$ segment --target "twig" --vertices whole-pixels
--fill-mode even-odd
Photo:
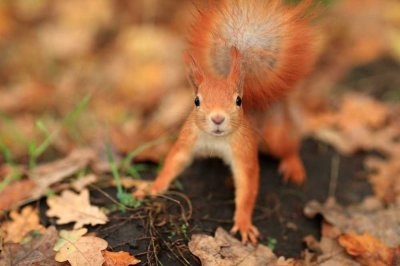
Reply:
[[[335,198],[335,194],[337,186],[338,175],[339,175],[340,158],[336,153],[332,158],[331,170],[330,177],[329,189],[328,194],[328,198]]]

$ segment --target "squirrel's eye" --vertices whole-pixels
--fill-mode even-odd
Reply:
[[[196,96],[194,100],[194,103],[196,107],[199,107],[200,105],[200,100],[198,96]]]
[[[242,100],[240,96],[239,95],[236,99],[236,104],[237,106],[241,106],[242,102]]]

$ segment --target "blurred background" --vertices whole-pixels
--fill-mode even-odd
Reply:
[[[40,0],[0,0],[0,136],[1,160],[27,161],[32,156],[45,160],[46,154],[66,154],[75,147],[87,146],[96,147],[109,140],[115,151],[123,153],[131,151],[143,143],[176,133],[192,106],[192,92],[186,81],[182,55],[185,45],[185,32],[189,27],[194,9],[191,0],[74,0],[62,1]],[[307,89],[305,96],[310,102],[310,108],[316,108],[322,98],[330,98],[343,80],[350,79],[353,89],[357,89],[389,101],[398,101],[400,97],[399,61],[400,57],[400,2],[396,0],[321,0],[321,15],[315,20],[320,36],[318,46],[319,60],[316,69],[305,82]],[[163,143],[141,154],[142,159],[157,160],[168,150],[169,142]],[[359,66],[372,66],[372,74]],[[371,74],[374,79],[364,79]]]

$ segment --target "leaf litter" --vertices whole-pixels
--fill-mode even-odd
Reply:
[[[48,227],[45,231],[38,235],[33,236],[29,242],[23,244],[15,243],[5,243],[2,250],[0,254],[0,265],[3,266],[16,265],[20,266],[27,265],[40,265],[59,266],[64,264],[59,263],[54,260],[55,252],[53,248],[58,238],[58,233],[55,227]]]
[[[295,266],[295,260],[287,260],[283,257],[277,258],[267,246],[260,244],[255,247],[251,245],[243,245],[241,242],[221,228],[217,228],[214,237],[201,234],[193,235],[188,245],[191,252],[200,258],[202,265],[207,266],[212,266],[216,265],[225,266],[235,266],[233,265],[250,266],[256,265],[265,266],[269,265],[274,266]]]
[[[183,40],[174,33],[186,24],[170,15],[175,14],[186,23],[189,17],[187,10],[176,12],[176,1],[153,1],[153,10],[142,11],[141,1],[126,4],[89,0],[82,9],[77,1],[50,4],[46,0],[27,5],[23,0],[0,5],[0,36],[6,36],[5,51],[16,56],[1,61],[4,69],[16,74],[16,79],[0,76],[2,81],[0,112],[9,114],[12,119],[2,119],[0,125],[0,141],[11,147],[17,159],[26,155],[26,143],[41,139],[42,134],[33,130],[42,111],[50,109],[56,114],[66,114],[71,103],[82,95],[82,90],[97,90],[92,100],[90,113],[82,114],[82,119],[67,129],[63,129],[52,145],[60,154],[68,154],[65,158],[22,171],[22,180],[14,180],[0,191],[0,210],[10,209],[55,192],[62,192],[54,187],[89,166],[93,160],[100,161],[91,151],[72,151],[76,147],[75,128],[82,129],[80,141],[92,144],[98,132],[103,132],[104,123],[111,128],[110,139],[117,152],[129,152],[143,143],[159,137],[163,133],[176,131],[190,108],[191,92],[186,88],[182,66],[176,60],[181,54]],[[310,265],[334,265],[340,261],[341,265],[375,265],[364,257],[378,257],[374,263],[388,265],[395,257],[398,244],[394,224],[398,221],[399,181],[399,129],[395,125],[392,107],[359,94],[347,94],[333,106],[326,106],[325,112],[307,113],[304,119],[305,133],[330,144],[343,154],[351,154],[360,150],[377,151],[385,157],[370,157],[365,162],[374,192],[381,202],[373,206],[343,207],[336,205],[309,203],[313,213],[321,213],[332,226],[323,225],[323,229],[336,237],[324,232],[321,241],[314,241],[313,253],[303,260]],[[360,6],[359,1],[350,0],[334,5],[325,19],[326,41],[319,44],[325,54],[322,67],[318,67],[312,80],[316,95],[326,87],[338,80],[353,66],[387,53],[391,45],[398,57],[398,38],[399,4],[395,1],[371,0]],[[47,198],[57,202],[53,210],[57,223],[74,222],[76,227],[107,221],[103,217],[97,220],[99,212],[90,203],[84,187],[96,181],[92,178],[80,179],[71,185],[79,194],[68,191],[68,197],[56,196]],[[172,216],[165,215],[167,208],[161,202],[138,209],[137,216],[147,215],[160,224],[166,224]],[[159,161],[170,147],[170,141],[150,148],[138,155],[134,159]],[[67,217],[61,211],[63,205],[72,205],[76,196],[79,209],[81,204],[95,214],[97,218],[92,220],[77,214]],[[173,29],[157,25],[114,25],[113,19],[124,21],[138,20],[148,22],[153,17],[173,25]],[[27,243],[10,243],[8,238],[2,246],[0,237],[0,256],[20,253]],[[16,218],[1,225],[16,223],[26,215],[37,223],[37,217],[24,208],[18,212],[13,210],[9,216]],[[57,116],[48,115],[43,120],[49,131],[58,128]],[[96,239],[97,247],[93,261],[100,263],[99,251],[105,243]],[[156,225],[146,225],[152,239],[159,237]],[[147,185],[146,181],[128,182],[125,187]],[[374,254],[367,244],[381,249],[384,254]],[[234,244],[226,250],[247,250]],[[46,234],[55,235],[48,230],[40,237],[50,239]],[[28,73],[24,70],[34,69],[42,74]],[[50,71],[58,61],[65,62],[55,67],[58,71]],[[44,265],[59,265],[49,259]],[[109,25],[120,28],[115,32],[109,29]],[[42,261],[22,255],[35,263]],[[17,265],[25,261],[8,260]],[[383,23],[391,25],[388,30],[382,27]],[[53,240],[43,240],[51,247]],[[149,257],[156,253],[159,246],[155,244],[154,252]],[[41,239],[33,237],[29,244]],[[22,30],[26,34],[13,34]],[[281,258],[280,263],[290,263]],[[104,174],[106,170],[95,173]]]
[[[40,223],[37,209],[35,209],[31,206],[27,206],[21,210],[21,214],[16,211],[12,211],[9,215],[12,220],[2,223],[0,227],[4,233],[4,237],[3,239],[5,242],[20,243],[28,233],[34,231],[42,233],[46,230]]]

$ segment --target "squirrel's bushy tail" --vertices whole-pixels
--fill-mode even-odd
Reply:
[[[198,14],[189,33],[189,51],[196,58],[206,75],[210,75],[214,77],[225,77],[229,72],[231,60],[230,52],[232,47],[237,47],[243,58],[243,67],[245,72],[244,89],[244,102],[248,108],[263,108],[271,101],[282,96],[310,71],[315,61],[314,51],[315,37],[306,11],[312,2],[311,0],[306,0],[295,7],[287,6],[280,0],[221,0],[209,4],[198,9]]]

